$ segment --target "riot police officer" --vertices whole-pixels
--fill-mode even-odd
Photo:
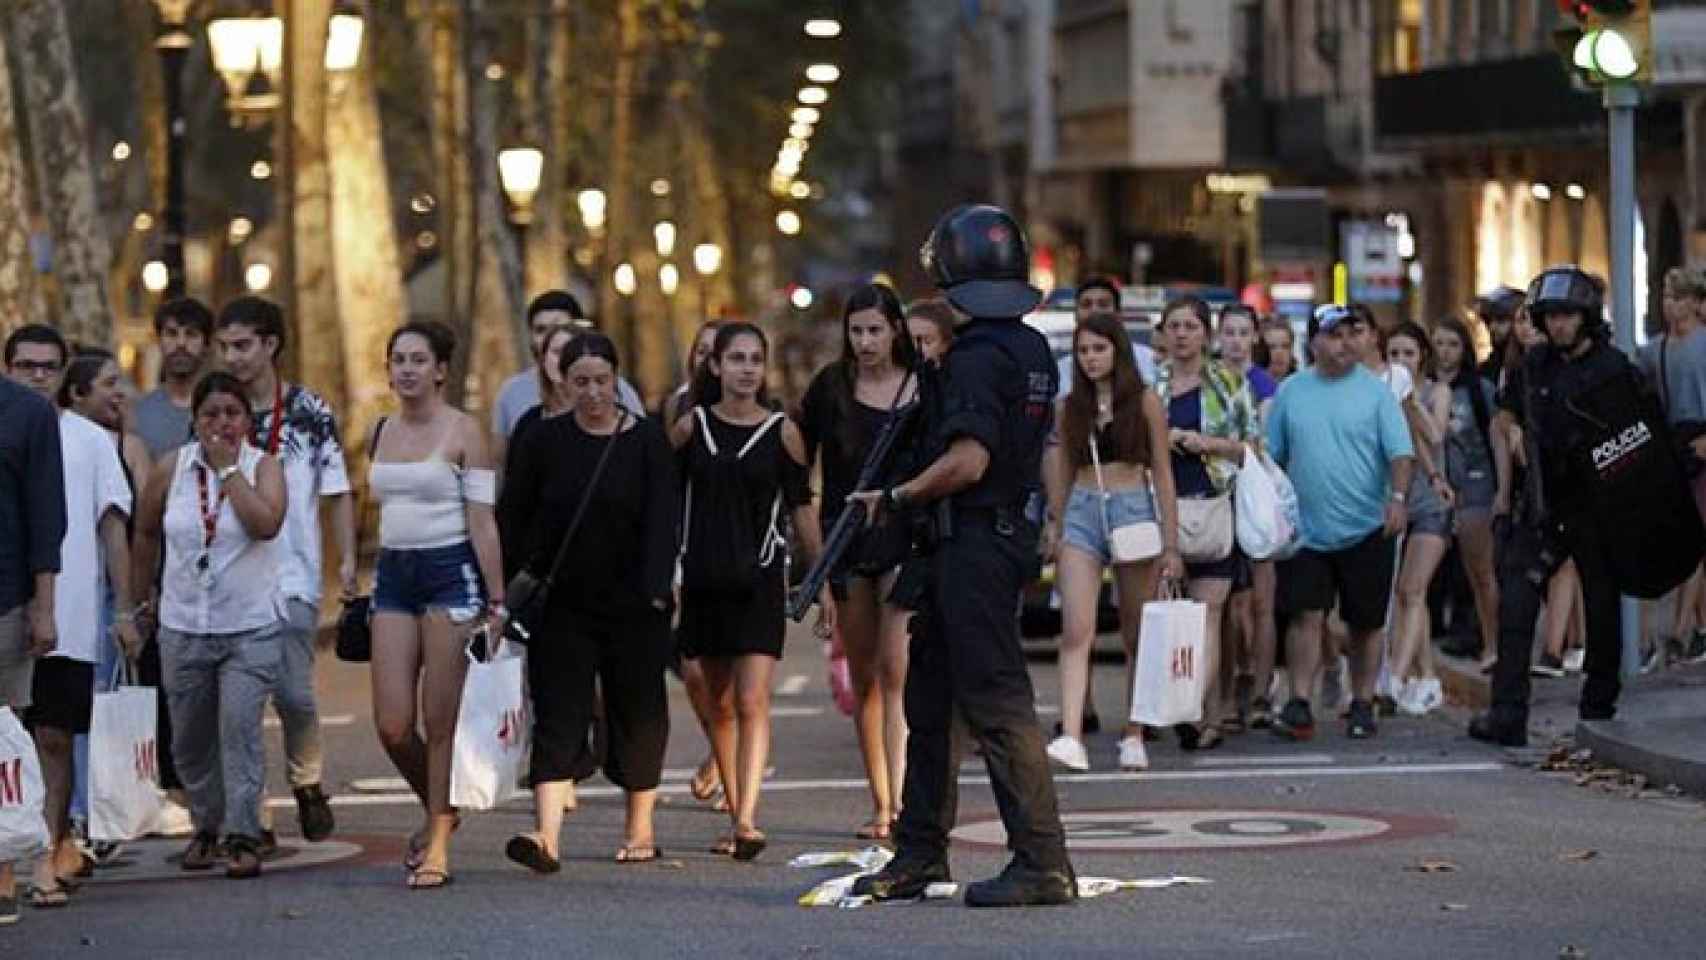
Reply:
[[[883,871],[860,880],[853,892],[886,900],[918,897],[929,883],[948,879],[947,842],[956,817],[958,760],[953,751],[953,719],[957,710],[981,746],[1014,859],[998,877],[966,886],[967,906],[1015,906],[1072,903],[1077,893],[1016,620],[1020,591],[1037,566],[1038,527],[1024,515],[1027,500],[1040,485],[1040,463],[1051,424],[1057,373],[1047,340],[1019,321],[1042,297],[1028,282],[1029,256],[1023,233],[1009,214],[993,205],[956,207],[938,222],[923,252],[924,266],[961,320],[937,387],[928,391],[932,461],[917,477],[885,491],[859,493],[873,518],[884,511],[914,510],[933,517],[926,602],[914,622],[904,708],[910,729],[902,811],[895,834],[896,856]]]
[[[1549,268],[1532,282],[1525,297],[1529,318],[1547,339],[1529,350],[1500,393],[1499,408],[1521,426],[1528,462],[1527,479],[1501,532],[1499,653],[1492,680],[1491,710],[1470,722],[1469,734],[1477,739],[1509,746],[1526,745],[1533,627],[1546,583],[1567,558],[1575,561],[1582,585],[1587,627],[1584,683],[1578,712],[1582,720],[1612,719],[1621,685],[1620,595],[1659,596],[1684,580],[1698,561],[1702,542],[1698,514],[1692,509],[1661,413],[1628,359],[1608,342],[1603,283],[1575,266]]]
[[[1479,367],[1480,374],[1495,386],[1499,384],[1517,315],[1525,300],[1524,291],[1508,286],[1501,286],[1475,299],[1474,306],[1475,314],[1487,328],[1492,350]]]

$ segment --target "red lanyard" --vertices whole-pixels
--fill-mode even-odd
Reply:
[[[275,375],[275,394],[268,437],[264,448],[267,455],[276,455],[279,447],[283,417],[283,399],[282,380]]]
[[[204,535],[204,554],[210,550],[215,538],[219,513],[226,498],[225,486],[221,484],[217,497],[213,500],[210,510],[207,469],[198,464],[196,470],[198,485],[198,499]]]

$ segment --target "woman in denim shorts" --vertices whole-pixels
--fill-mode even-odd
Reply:
[[[1057,407],[1060,443],[1050,449],[1044,465],[1049,507],[1043,533],[1044,554],[1054,558],[1064,617],[1059,656],[1062,693],[1062,733],[1048,745],[1049,758],[1072,770],[1089,770],[1088,754],[1083,742],[1083,710],[1104,569],[1112,565],[1118,590],[1121,630],[1128,661],[1125,703],[1129,704],[1142,604],[1155,596],[1159,577],[1179,578],[1185,570],[1178,552],[1177,521],[1164,415],[1157,397],[1142,382],[1125,329],[1115,314],[1092,314],[1078,326],[1073,339],[1073,384]],[[1110,545],[1110,529],[1160,518],[1164,552],[1154,560],[1114,566]],[[1149,766],[1141,730],[1128,722],[1118,748],[1121,768],[1139,770]]]
[[[427,821],[408,841],[409,888],[434,889],[449,883],[448,846],[458,818],[448,802],[453,741],[466,670],[465,642],[482,621],[498,636],[505,616],[498,536],[494,516],[495,478],[488,440],[478,420],[444,402],[443,387],[455,344],[453,335],[440,324],[412,322],[393,333],[388,349],[389,378],[400,404],[399,415],[380,421],[371,440],[370,488],[381,507],[379,560],[373,597],[372,687],[376,726],[382,744],[423,805]],[[425,742],[417,734],[417,692],[424,716]]]
[[[1490,664],[1496,649],[1498,597],[1492,517],[1495,503],[1508,503],[1508,492],[1499,489],[1496,451],[1504,442],[1504,432],[1492,428],[1491,415],[1494,408],[1494,386],[1481,376],[1473,362],[1472,344],[1466,327],[1456,317],[1447,317],[1434,326],[1433,341],[1440,383],[1451,386],[1450,418],[1444,441],[1444,464],[1447,479],[1455,493],[1456,518],[1455,531],[1464,571],[1470,585],[1482,633],[1484,664]]]

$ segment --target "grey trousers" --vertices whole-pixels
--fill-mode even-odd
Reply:
[[[288,603],[288,620],[283,624],[280,638],[281,660],[277,682],[272,692],[274,709],[282,726],[288,782],[292,788],[321,784],[323,757],[321,730],[315,691],[315,648],[318,629],[318,608],[293,598]]]
[[[198,832],[259,838],[262,829],[257,816],[265,785],[265,754],[262,719],[263,708],[278,679],[281,659],[281,623],[255,631],[222,635],[187,635],[163,628],[159,632],[164,692],[170,704],[176,766],[190,801],[191,813]]]

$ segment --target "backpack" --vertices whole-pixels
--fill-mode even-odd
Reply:
[[[762,571],[772,566],[787,544],[779,530],[782,497],[780,489],[770,505],[768,526],[761,533],[755,529],[740,463],[767,433],[783,421],[784,413],[774,413],[757,428],[740,450],[730,453],[719,449],[702,406],[692,410],[712,460],[697,491],[691,478],[687,481],[682,526],[683,535],[678,556],[678,573],[683,591],[735,597],[749,596],[756,590]],[[694,509],[696,498],[701,509]]]
[[[1591,525],[1603,550],[1610,575],[1622,593],[1644,599],[1657,599],[1685,581],[1699,565],[1706,548],[1706,535],[1667,421],[1628,367],[1567,402],[1566,408],[1579,420],[1581,441],[1568,452],[1571,473],[1580,479],[1592,508],[1581,521]]]

